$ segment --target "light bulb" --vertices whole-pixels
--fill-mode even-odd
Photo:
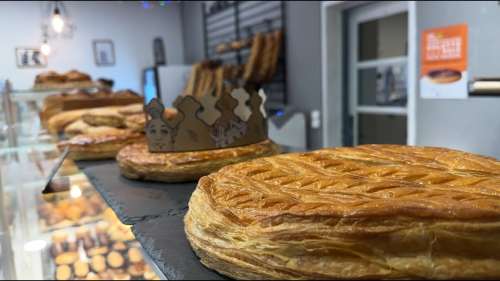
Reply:
[[[74,199],[78,198],[82,196],[82,192],[79,186],[77,185],[72,185],[70,188],[70,197]]]
[[[51,51],[51,47],[50,46],[47,42],[48,41],[43,41],[45,42],[41,45],[40,50],[43,55],[46,56],[50,55]]]
[[[51,22],[52,26],[56,33],[61,33],[63,30],[65,23],[62,17],[58,8],[56,8],[52,17]]]

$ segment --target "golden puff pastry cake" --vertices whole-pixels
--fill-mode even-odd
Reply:
[[[150,153],[146,143],[136,144],[125,147],[117,154],[117,161],[121,172],[126,178],[134,179],[167,182],[183,182],[196,180],[203,176],[216,171],[227,165],[261,157],[270,156],[279,153],[279,147],[269,139],[262,142],[245,146],[212,150],[185,152],[161,153]]]
[[[82,120],[88,124],[94,126],[106,126],[118,128],[124,127],[125,123],[125,117],[118,112],[119,107],[103,107],[101,108],[96,108],[89,110],[84,114],[82,116]]]
[[[391,145],[366,145],[352,148],[334,148],[305,153],[288,154],[264,158],[229,166],[201,179],[190,200],[188,213],[185,217],[185,229],[188,239],[204,265],[230,277],[242,279],[500,279],[500,162],[494,159],[450,149]]]
[[[144,142],[145,136],[142,134],[130,131],[130,130],[123,129],[116,132],[106,134],[82,135],[78,135],[66,141],[58,142],[58,149],[63,150],[67,145],[70,151],[69,158],[76,160],[87,160],[110,159],[114,158],[120,149],[130,144]]]

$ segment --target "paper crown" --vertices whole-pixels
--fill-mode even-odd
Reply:
[[[198,100],[191,96],[180,96],[172,103],[177,110],[177,114],[172,118],[167,119],[164,115],[164,107],[161,101],[154,98],[146,107],[147,120],[145,129],[150,152],[176,152],[204,150],[242,146],[259,142],[267,139],[267,131],[266,112],[264,106],[266,98],[263,90],[249,92],[242,88],[238,88],[220,96],[208,94]]]

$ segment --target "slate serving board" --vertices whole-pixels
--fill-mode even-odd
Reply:
[[[127,179],[120,174],[118,166],[115,161],[104,161],[97,162],[84,168],[84,172],[91,182],[111,208],[113,209],[121,221],[125,224],[131,225],[137,222],[165,215],[174,215],[187,210],[188,202],[190,197],[196,186],[196,182],[173,184],[137,181]]]
[[[100,160],[96,161],[78,161],[77,164],[87,176],[97,190],[123,223],[131,225],[136,238],[142,245],[150,257],[166,278],[170,280],[227,280],[228,278],[203,266],[191,248],[185,235],[183,219],[188,207],[189,198],[196,187],[197,182],[171,184],[128,180],[121,175],[115,160]],[[283,150],[287,152],[302,150],[286,148]]]
[[[136,223],[133,227],[134,234],[148,254],[168,280],[227,280],[227,278],[203,266],[191,248],[184,232],[184,226],[183,219],[185,212],[173,215],[163,215],[160,217]]]
[[[228,279],[203,266],[190,247],[184,232],[183,218],[186,213],[189,199],[196,186],[196,182],[173,184],[135,181],[127,179],[120,175],[118,166],[115,161],[86,161],[84,165],[79,165],[97,190],[123,223],[132,225],[134,234],[152,260],[167,279],[172,280],[186,279],[207,280],[221,280]]]

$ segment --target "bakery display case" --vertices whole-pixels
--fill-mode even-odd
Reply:
[[[2,212],[0,228],[0,279],[70,280],[75,279],[100,280],[157,280],[163,276],[135,238],[130,225],[123,224],[78,166],[70,159],[65,160],[50,184],[51,189],[59,192],[42,194],[47,178],[61,155],[56,145],[56,137],[47,133],[40,124],[39,113],[40,107],[30,99],[22,99],[10,98],[10,106],[4,96],[0,121],[0,128],[10,128],[2,130],[0,152],[0,208]],[[15,141],[10,143],[8,134],[14,134]],[[4,110],[7,105],[10,109]]]

